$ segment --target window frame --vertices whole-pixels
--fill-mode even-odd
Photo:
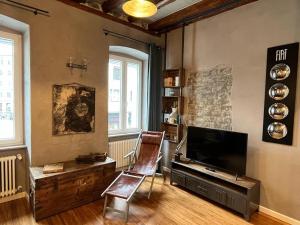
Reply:
[[[24,144],[24,133],[23,128],[24,130],[23,119],[23,84],[22,86],[23,80],[23,49],[22,36],[21,34],[13,33],[5,31],[0,30],[0,38],[13,40],[14,44],[14,63],[13,72],[14,80],[13,78],[14,92],[14,123],[15,139],[0,139],[0,147],[6,147],[22,145]]]
[[[142,92],[143,62],[142,60],[131,57],[130,56],[118,55],[114,53],[110,53],[109,55],[109,59],[117,60],[122,62],[121,74],[120,76],[121,88],[120,93],[121,91],[120,100],[120,120],[121,118],[120,125],[120,129],[110,130],[109,127],[109,120],[108,123],[108,132],[109,136],[124,135],[128,134],[137,133],[141,130],[142,124],[142,103],[141,105],[142,99]],[[138,97],[138,105],[137,109],[138,119],[138,127],[136,128],[126,128],[127,106],[126,102],[127,100],[127,64],[130,63],[134,63],[139,65],[138,78],[138,91],[137,89]],[[110,89],[109,84],[109,70],[108,73],[108,90]],[[108,94],[108,108],[109,106],[109,92]]]

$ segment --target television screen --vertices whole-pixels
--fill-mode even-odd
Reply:
[[[240,133],[228,131],[212,129],[196,127],[188,127],[187,142],[187,158],[204,164],[209,168],[214,168],[218,169],[234,174],[241,175],[245,175],[246,169],[247,145],[247,141],[248,135],[244,133]]]

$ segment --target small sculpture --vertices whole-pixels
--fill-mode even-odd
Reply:
[[[171,113],[168,120],[169,123],[173,124],[177,123],[178,112],[177,107],[173,107],[175,108],[172,107],[172,112]]]

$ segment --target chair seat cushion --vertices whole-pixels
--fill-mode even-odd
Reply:
[[[125,199],[128,199],[133,192],[134,192],[136,188],[139,184],[143,178],[142,176],[135,176],[124,174],[123,173],[120,177],[119,176],[115,182],[114,180],[114,183],[109,189],[106,193],[106,194],[117,197]]]

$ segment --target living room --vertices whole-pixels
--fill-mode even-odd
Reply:
[[[147,15],[135,15],[125,6],[132,1],[108,0],[22,0],[18,1],[0,0],[0,7],[0,166],[0,224],[137,224],[300,224],[300,186],[299,109],[298,48],[300,37],[300,2],[296,0],[241,0],[237,1],[199,0],[182,1],[178,0],[148,1]],[[148,158],[151,148],[155,158]],[[216,142],[222,154],[216,153]],[[210,154],[210,161],[202,160]],[[217,190],[213,195],[209,190]]]

